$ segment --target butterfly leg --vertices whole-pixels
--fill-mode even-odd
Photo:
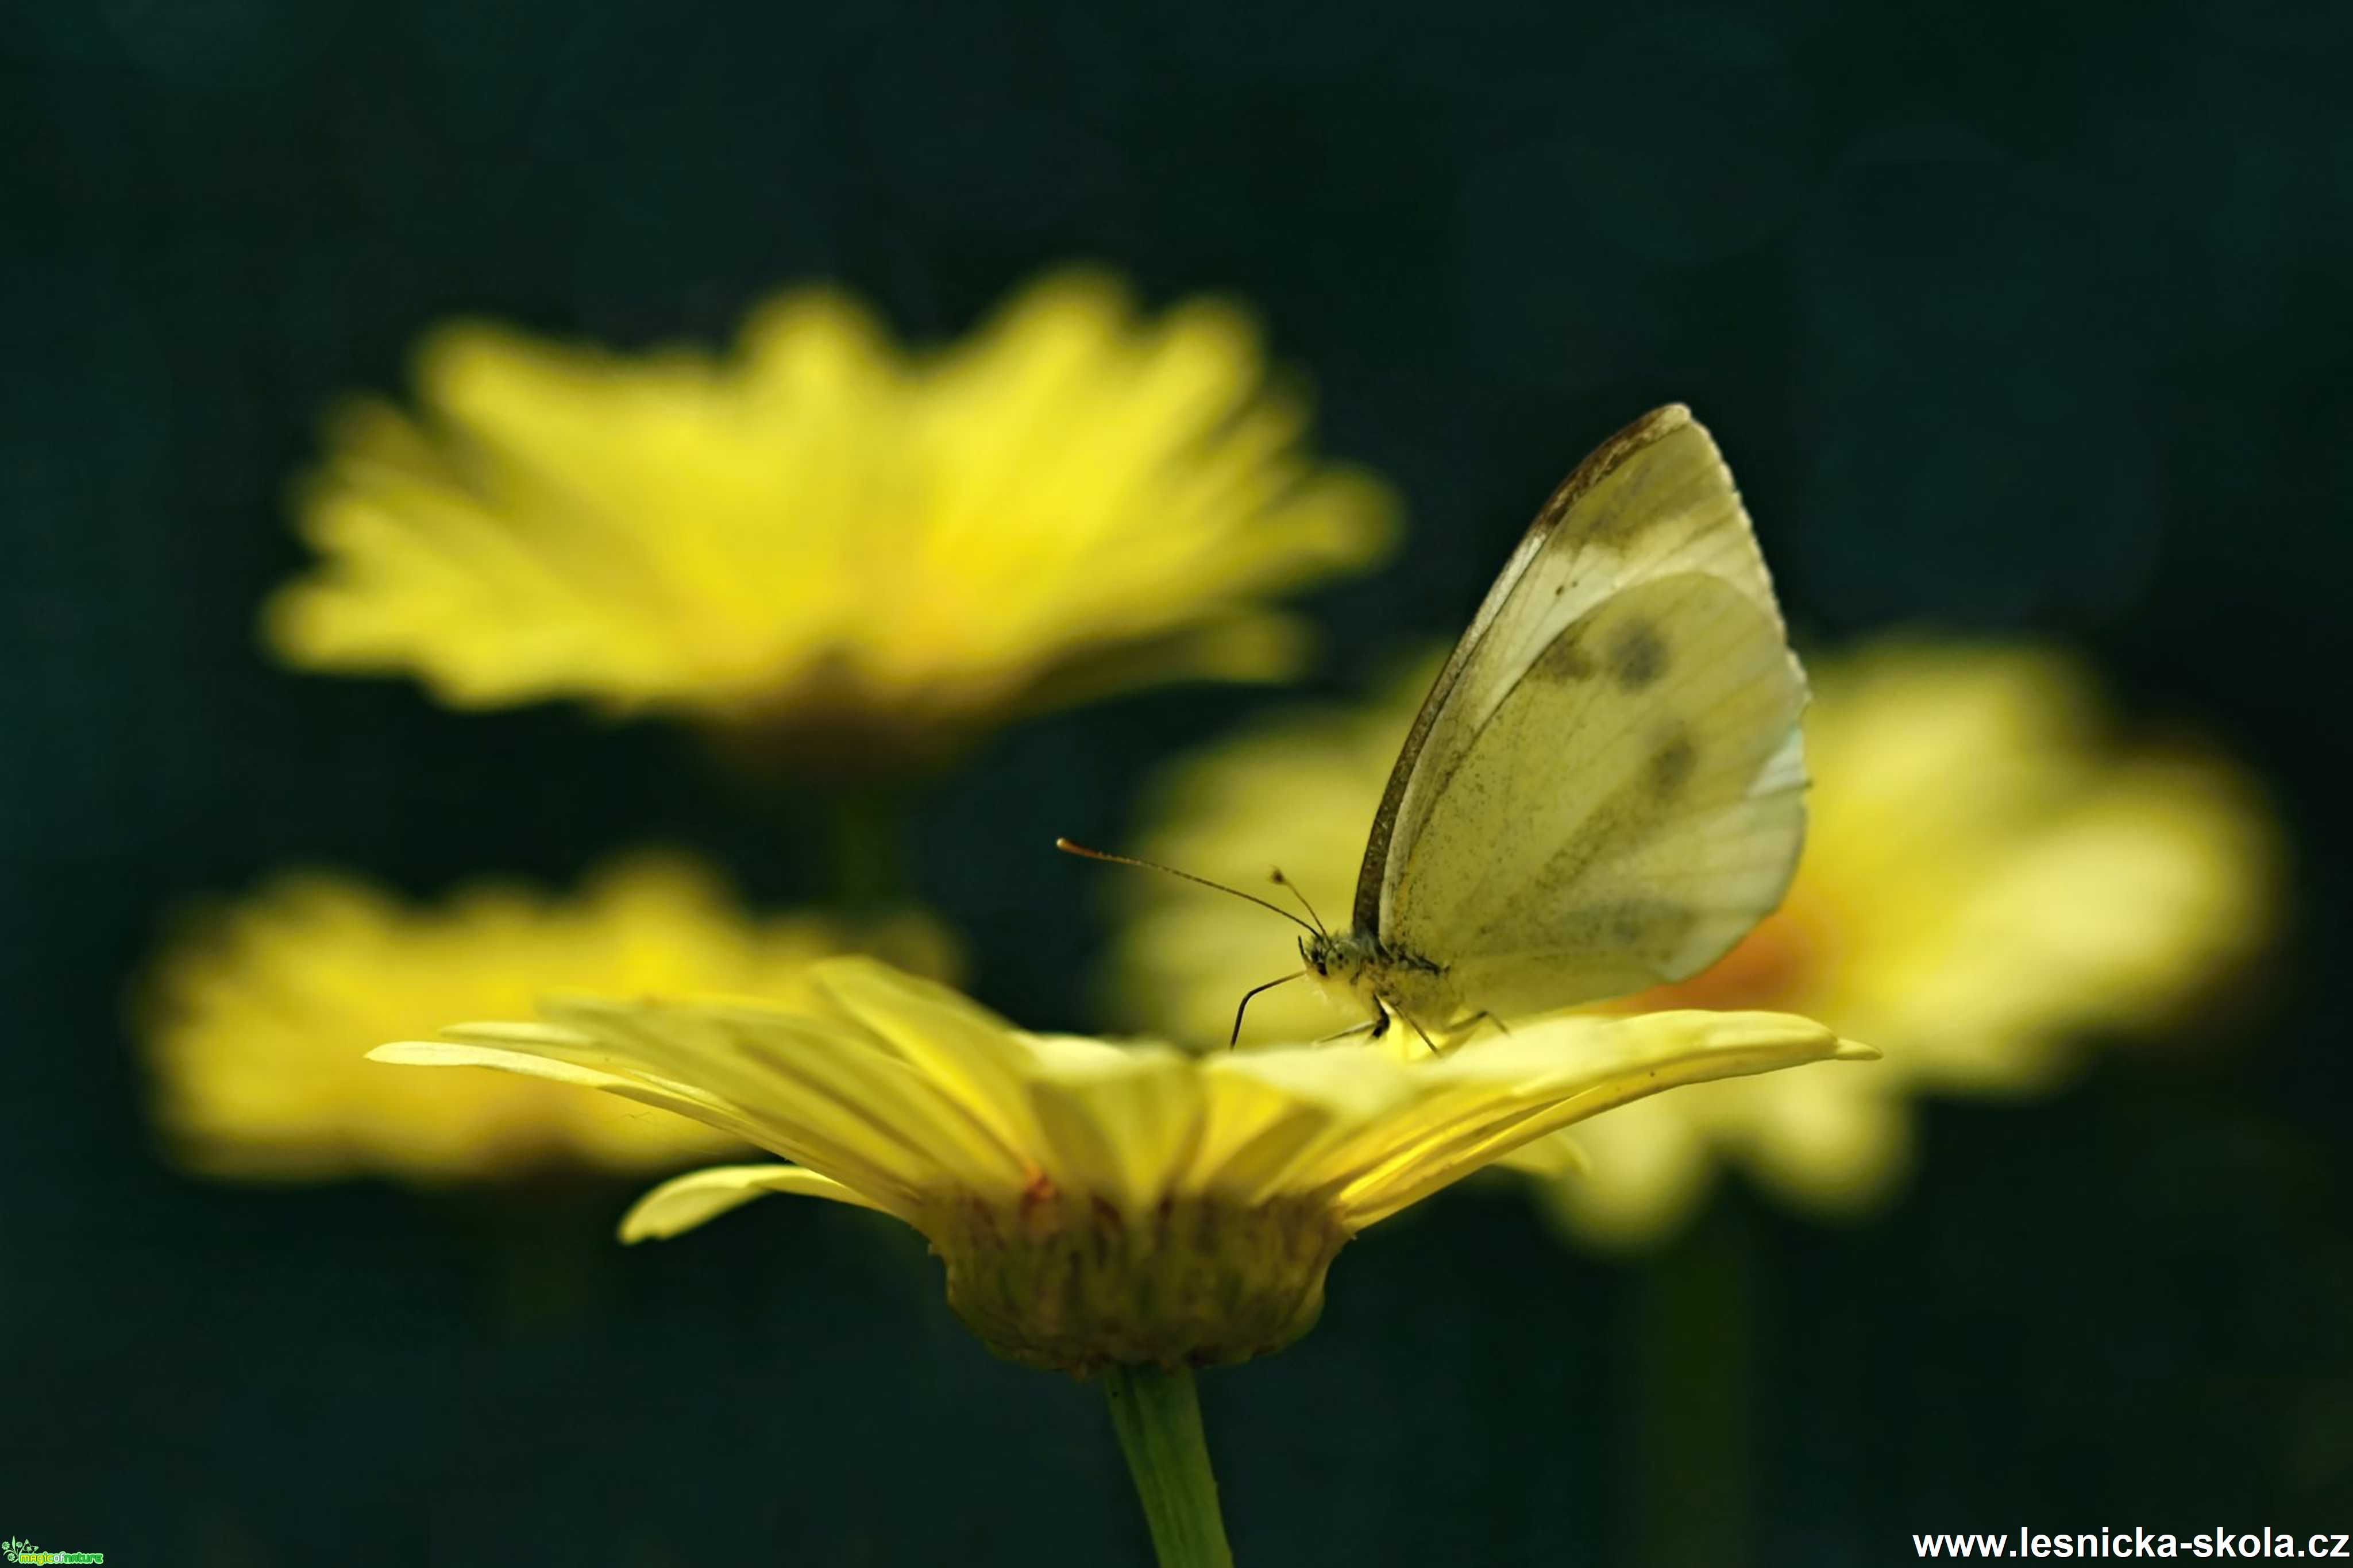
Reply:
[[[1345,1038],[1363,1034],[1377,1041],[1385,1036],[1393,1020],[1393,1016],[1387,1007],[1376,1004],[1373,1016],[1367,1022],[1321,1038],[1314,1043],[1321,1044]]]
[[[1440,1048],[1417,1021],[1406,1015],[1400,1014],[1433,1055],[1440,1054]]]
[[[1238,1007],[1229,1042],[1229,1050],[1238,1045],[1240,1032],[1249,1002],[1259,994],[1303,976],[1306,972],[1303,970],[1251,988],[1242,995]]]
[[[1444,1032],[1451,1047],[1466,1043],[1481,1024],[1491,1024],[1501,1035],[1509,1036],[1512,1032],[1501,1018],[1491,1011],[1483,1010],[1447,1026]]]

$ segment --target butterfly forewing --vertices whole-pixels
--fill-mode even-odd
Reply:
[[[1744,510],[1712,439],[1680,406],[1659,410],[1607,442],[1547,503],[1434,685],[1389,784],[1359,878],[1357,920],[1390,947],[1445,964],[1472,1005],[1509,1013],[1567,1005],[1688,973],[1714,960],[1780,900],[1803,836],[1803,773],[1796,724],[1806,696]]]

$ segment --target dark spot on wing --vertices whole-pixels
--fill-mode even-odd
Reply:
[[[1615,949],[1634,952],[1662,963],[1680,948],[1698,919],[1696,910],[1685,905],[1655,899],[1630,899],[1577,909],[1567,917],[1561,934],[1570,947],[1594,951]]]
[[[1698,755],[1695,745],[1687,732],[1678,727],[1669,732],[1653,754],[1650,764],[1651,781],[1656,794],[1663,799],[1672,799],[1687,785],[1696,769]]]
[[[1638,619],[1630,621],[1614,635],[1609,653],[1609,669],[1622,689],[1632,691],[1643,689],[1653,684],[1665,673],[1671,661],[1668,647],[1650,622]]]
[[[1576,682],[1590,679],[1596,670],[1592,654],[1584,646],[1584,634],[1588,628],[1588,622],[1579,621],[1562,630],[1531,668],[1530,674],[1538,680],[1556,685]]]

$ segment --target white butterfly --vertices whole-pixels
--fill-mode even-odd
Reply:
[[[1401,1016],[1422,1036],[1459,1037],[1481,1020],[1552,1010],[1686,977],[1715,961],[1779,902],[1794,873],[1804,835],[1804,773],[1799,721],[1808,695],[1747,518],[1715,442],[1683,405],[1653,411],[1601,444],[1546,501],[1431,687],[1395,763],[1363,857],[1349,931],[1315,928],[1299,943],[1308,975],[1369,1007],[1375,1037]]]

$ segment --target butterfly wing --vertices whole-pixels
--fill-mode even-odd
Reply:
[[[1468,1005],[1510,1014],[1565,1005],[1688,974],[1714,961],[1780,900],[1802,842],[1804,778],[1798,725],[1806,692],[1733,479],[1705,431],[1676,405],[1658,411],[1610,438],[1548,500],[1436,681],[1393,773],[1358,880],[1356,922],[1388,944],[1445,964]]]

